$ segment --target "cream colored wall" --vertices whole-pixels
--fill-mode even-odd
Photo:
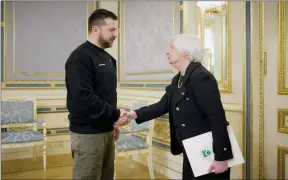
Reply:
[[[242,103],[243,97],[243,62],[245,55],[245,35],[244,22],[245,14],[243,2],[232,2],[232,15],[231,20],[232,26],[230,27],[232,32],[232,42],[231,46],[232,50],[232,93],[226,94],[222,94],[222,99],[228,120],[229,120],[233,127],[238,141],[242,149],[244,149],[244,137],[243,107]],[[153,153],[154,169],[159,172],[164,174],[170,178],[175,179],[181,178],[182,166],[182,156],[173,156],[168,150],[157,147],[153,147]],[[118,89],[118,105],[130,108],[132,99],[144,102],[157,102],[163,95],[164,91],[155,91],[135,90],[121,89]],[[186,11],[184,15],[184,20],[186,24],[186,32],[196,34],[196,25],[192,22],[197,22],[197,18],[193,12],[196,12],[196,2],[189,2],[187,1],[184,7]],[[169,130],[167,127],[168,121],[164,121],[159,119],[155,121],[154,136],[154,140],[169,145],[166,141],[170,138],[167,136]],[[106,8],[118,14],[117,2],[101,2],[101,8]],[[232,173],[231,178],[242,178],[243,171],[241,166],[232,169]],[[109,51],[117,59],[118,55],[116,43]],[[146,160],[141,156],[135,156],[134,159],[146,165]]]

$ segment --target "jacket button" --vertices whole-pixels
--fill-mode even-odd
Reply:
[[[181,95],[184,95],[184,92],[182,92]]]
[[[182,128],[183,127],[187,126],[185,124],[181,124]]]
[[[176,109],[176,111],[179,111],[180,110],[177,106]]]
[[[189,98],[186,98],[186,100],[189,100]]]
[[[227,148],[222,149],[225,151],[227,151]]]

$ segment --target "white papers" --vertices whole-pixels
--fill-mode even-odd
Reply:
[[[213,141],[212,134],[211,132],[208,132],[195,137],[183,140],[183,144],[188,158],[193,172],[195,177],[201,176],[207,174],[208,174],[208,170],[214,159],[213,147],[212,146]],[[231,167],[245,163],[242,153],[238,144],[233,130],[230,124],[227,128],[231,144],[233,155],[233,159],[229,160],[228,161],[228,166]]]

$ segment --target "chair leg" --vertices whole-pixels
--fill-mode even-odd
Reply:
[[[36,153],[37,155],[36,151],[36,147],[35,146],[31,148],[34,148],[32,149],[33,151],[33,161],[37,160],[36,159]]]
[[[131,158],[130,161],[130,168],[133,169],[135,168],[133,157],[133,155],[131,155],[130,158]]]
[[[46,143],[44,143],[43,148],[43,168],[45,172],[46,170],[47,160],[46,147]]]
[[[150,179],[155,179],[154,172],[153,164],[152,157],[152,151],[150,150],[147,157],[147,161],[150,177]]]

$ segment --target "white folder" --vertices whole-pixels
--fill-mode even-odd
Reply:
[[[195,177],[201,176],[207,174],[208,174],[208,170],[214,159],[213,147],[212,146],[213,140],[211,131],[188,139],[183,140],[183,144],[188,158]],[[233,155],[233,159],[228,160],[228,166],[231,167],[239,165],[245,163],[242,153],[238,144],[233,130],[230,124],[227,128],[231,144]]]

